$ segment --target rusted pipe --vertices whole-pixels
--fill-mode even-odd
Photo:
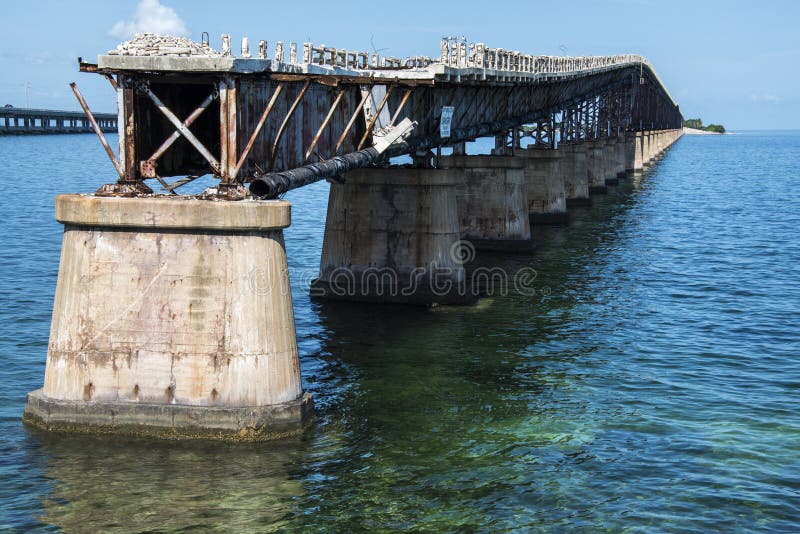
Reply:
[[[70,86],[92,126],[94,130],[116,170],[120,179],[124,179],[125,173],[121,163],[117,158],[107,141],[102,131],[77,87],[76,83],[72,82]]]
[[[323,162],[319,162],[283,172],[271,173],[254,177],[250,182],[249,190],[254,197],[265,199],[274,199],[290,190],[316,182],[325,178],[338,175],[354,169],[368,166],[379,160],[380,154],[373,146],[359,151],[331,158]]]

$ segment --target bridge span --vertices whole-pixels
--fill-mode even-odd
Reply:
[[[66,226],[43,388],[29,394],[24,420],[46,429],[132,433],[159,436],[259,440],[300,431],[311,416],[311,398],[302,392],[283,234],[290,223],[290,204],[280,199],[286,191],[327,178],[331,184],[320,272],[311,289],[314,297],[414,304],[469,304],[481,296],[471,279],[463,248],[529,255],[533,250],[532,231],[538,225],[567,223],[570,208],[586,204],[632,172],[641,171],[681,136],[682,114],[650,63],[641,56],[565,57],[527,55],[452,38],[442,39],[438,57],[382,58],[377,55],[304,43],[302,49],[278,42],[271,58],[264,40],[253,49],[245,38],[237,55],[224,35],[219,52],[204,43],[144,34],[89,63],[80,61],[80,71],[104,75],[117,95],[120,138],[116,154],[76,86],[72,88],[113,164],[113,178],[93,195],[63,195],[56,198],[56,218]],[[179,195],[182,186],[209,174],[219,181],[200,195]],[[469,155],[466,143],[486,136],[494,140],[491,155]],[[410,156],[411,164],[397,165],[396,156]]]
[[[67,111],[21,108],[11,106],[0,107],[0,135],[58,134],[91,133],[93,129],[89,119],[83,112],[71,112]],[[109,133],[117,131],[117,114],[98,113],[93,116],[102,132]]]

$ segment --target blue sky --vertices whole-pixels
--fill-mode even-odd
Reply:
[[[373,46],[388,55],[437,55],[441,35],[462,35],[491,46],[538,54],[590,55],[636,52],[648,57],[687,117],[699,116],[706,122],[724,123],[729,129],[800,128],[800,3],[788,1],[621,0],[561,2],[530,0],[523,2],[426,2],[417,0],[393,2],[287,2],[241,1],[135,0],[63,2],[50,0],[29,2],[2,1],[3,30],[0,35],[0,104],[25,105],[26,83],[31,107],[78,109],[67,83],[77,81],[94,110],[111,112],[115,103],[107,82],[94,75],[77,73],[77,56],[91,59],[116,46],[124,34],[147,25],[182,32],[199,41],[201,32],[210,32],[212,46],[219,47],[219,35],[228,32],[237,44],[244,35],[254,44],[260,39],[269,40],[271,52],[277,40],[321,43],[342,48],[372,50]]]

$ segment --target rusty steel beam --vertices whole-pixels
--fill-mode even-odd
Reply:
[[[334,149],[333,153],[337,154],[342,145],[346,139],[359,114],[363,109],[363,107],[371,93],[373,86],[369,86],[367,90],[363,95],[361,100],[351,116],[345,128],[340,136]]]
[[[365,131],[357,147],[357,150],[361,150],[366,142],[367,139],[371,134],[375,124],[387,102],[393,90],[393,86],[389,85],[383,98],[379,106],[367,124]]]
[[[76,83],[72,82],[70,86],[78,101],[91,124],[94,130],[116,170],[120,179],[124,179],[125,175],[125,170],[108,143],[103,133],[86,102],[77,87]]]
[[[374,147],[370,147],[320,162],[285,171],[254,175],[249,181],[251,194],[259,198],[276,198],[290,190],[310,184],[320,180],[339,175],[351,170],[369,166],[383,160],[383,158],[412,153],[422,148],[440,145],[444,140],[436,134],[427,136],[420,136],[395,143],[382,154]],[[445,140],[450,144],[480,137],[496,131],[506,131],[513,127],[547,117],[552,111],[548,110],[543,113],[517,117],[512,119],[482,124],[451,130],[451,136]]]
[[[117,91],[119,87],[116,81],[111,74],[105,73],[103,73],[103,77],[107,79],[111,85],[114,90]]]
[[[215,93],[212,93],[186,118],[183,124],[187,127],[191,126],[209,106],[217,96]],[[177,139],[181,137],[181,133],[176,129],[164,142],[148,159],[150,161],[154,161],[161,157],[166,151]]]
[[[244,162],[255,144],[255,142],[272,110],[278,98],[282,91],[284,85],[281,82],[276,88],[272,95],[268,104],[261,116],[244,150],[235,166],[231,175],[232,180],[236,178]]]
[[[232,182],[234,178],[231,172],[236,165],[237,159],[237,130],[238,116],[237,92],[238,92],[236,79],[228,76],[225,81],[228,86],[226,93],[228,101],[227,111],[228,131],[227,153],[221,155],[225,160],[225,172],[222,176],[222,183],[228,183]]]
[[[184,136],[209,163],[216,172],[220,172],[220,163],[196,137],[189,129],[159,98],[148,86],[144,85],[139,87],[153,102],[156,106],[173,125],[180,134]]]
[[[399,105],[391,119],[389,125],[392,126],[396,123],[396,121],[403,109],[411,94],[412,89],[407,89],[405,92]]]
[[[345,93],[345,89],[340,89],[326,116],[317,132],[304,156],[304,161],[308,160],[314,149],[319,141],[322,134],[326,128]]]
[[[272,167],[274,163],[277,150],[283,134],[288,123],[300,102],[303,98],[310,84],[311,79],[307,79],[292,104],[278,130],[275,136],[270,157],[270,167]]]

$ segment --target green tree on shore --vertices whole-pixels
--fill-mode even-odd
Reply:
[[[683,127],[707,131],[717,133],[725,133],[725,129],[723,125],[715,124],[709,124],[708,126],[704,126],[701,118],[694,118],[690,119],[685,119],[683,123]]]

